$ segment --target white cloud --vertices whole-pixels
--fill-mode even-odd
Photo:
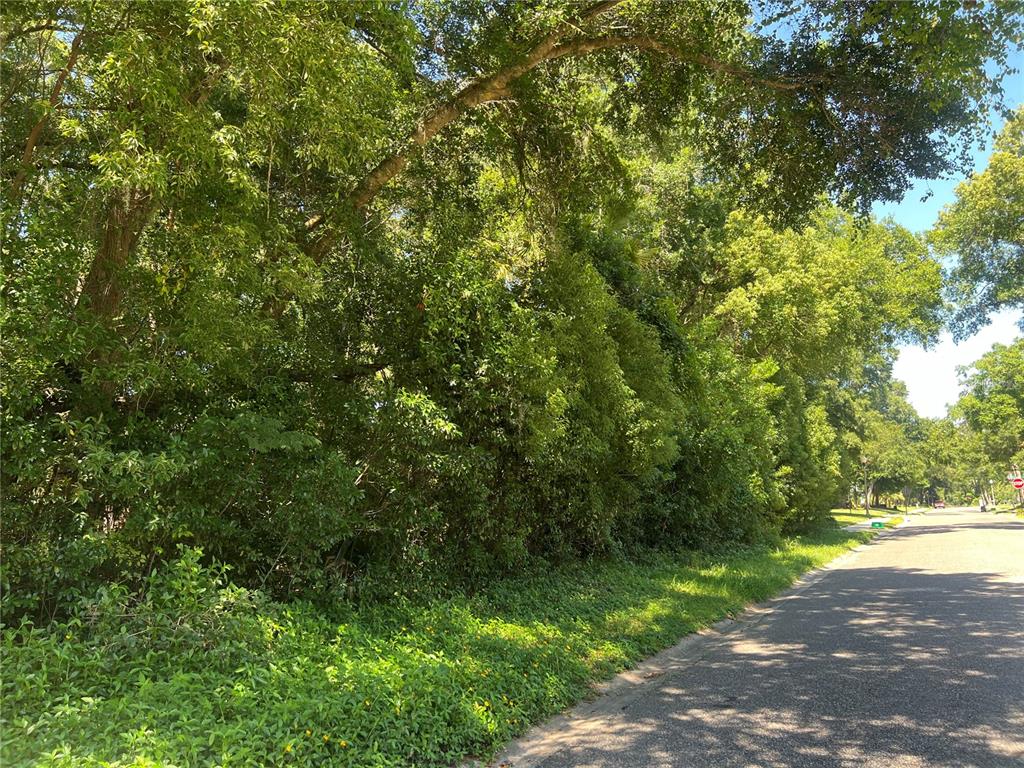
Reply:
[[[906,383],[910,402],[920,415],[934,418],[946,416],[948,406],[956,402],[960,393],[957,367],[972,364],[997,343],[1007,344],[1019,337],[1021,333],[1017,325],[1022,313],[1017,310],[994,313],[990,324],[971,337],[957,344],[948,333],[943,333],[938,344],[927,350],[917,346],[901,346],[893,371],[894,376]]]

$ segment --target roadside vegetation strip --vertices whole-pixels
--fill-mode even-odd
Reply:
[[[1007,514],[1014,515],[1018,517],[1024,518],[1024,508],[1019,508],[1008,505],[999,505],[989,510],[995,514]]]
[[[841,526],[853,525],[857,524],[870,522],[871,520],[884,519],[888,522],[895,520],[902,520],[902,517],[894,517],[894,512],[887,510],[873,510],[871,516],[865,516],[863,511],[857,512],[858,511],[850,512],[846,510],[833,510],[831,516],[834,521]]]
[[[831,517],[840,527],[872,522],[870,521],[882,519],[886,527],[894,527],[902,523],[907,515],[914,513],[908,512],[902,515],[896,514],[889,511],[875,510],[871,516],[866,516],[861,512],[851,512],[837,509],[832,511]]]
[[[809,569],[820,566],[869,537],[832,529],[784,541],[777,549],[749,549],[721,555],[649,552],[633,559],[584,565],[509,579],[472,596],[461,595],[420,605],[398,600],[360,610],[345,607],[332,616],[308,604],[279,604],[226,583],[191,551],[156,576],[141,601],[111,587],[66,624],[3,630],[3,766],[62,765],[294,765],[445,766],[468,756],[486,755],[534,723],[583,698],[594,683],[674,643],[679,638],[777,593]]]

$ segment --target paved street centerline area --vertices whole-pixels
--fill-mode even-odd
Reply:
[[[999,767],[1024,766],[1024,520],[966,510],[947,510],[921,516],[838,562],[820,578],[772,603],[771,609],[720,632],[687,640],[665,656],[675,661],[636,683],[615,686],[612,692],[534,730],[508,748],[493,764],[520,768],[581,768],[585,766],[818,766]]]

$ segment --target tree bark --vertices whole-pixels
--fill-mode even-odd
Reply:
[[[109,203],[96,254],[84,283],[81,298],[85,298],[92,313],[105,321],[113,321],[119,313],[122,293],[120,274],[135,246],[149,218],[152,206],[152,199],[150,195],[136,191],[128,195],[126,199],[114,199]]]
[[[128,261],[144,229],[158,203],[149,191],[134,189],[123,195],[117,195],[108,202],[106,214],[96,253],[85,281],[81,296],[86,298],[91,311],[106,322],[114,320],[119,315],[122,293],[120,279],[120,273]],[[228,61],[218,58],[216,65],[195,87],[186,97],[186,102],[195,107],[203,105],[209,97],[214,87],[227,69]]]

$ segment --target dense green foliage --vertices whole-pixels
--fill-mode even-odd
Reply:
[[[500,583],[472,597],[456,596],[429,604],[406,600],[331,616],[306,604],[273,604],[256,593],[217,583],[192,552],[152,576],[144,601],[112,588],[52,631],[7,632],[4,641],[3,765],[225,765],[451,766],[467,755],[487,753],[534,722],[583,697],[592,683],[753,601],[766,598],[808,568],[825,563],[862,539],[835,531],[789,542],[779,549],[751,551],[720,557],[692,554],[648,556],[587,569],[539,572]]]
[[[874,402],[868,401],[857,422],[863,426],[857,454],[868,463],[860,468],[875,499],[890,504],[930,503],[940,498],[957,504],[996,503],[1019,503],[1018,495],[1007,481],[1007,474],[1024,465],[1024,340],[1020,339],[1008,345],[998,344],[970,366],[961,370],[962,394],[945,419],[921,419],[907,403],[903,386],[892,381],[875,392]],[[851,471],[852,492],[859,496],[862,484]]]
[[[957,306],[953,327],[959,336],[968,335],[986,322],[990,313],[1002,308],[1024,307],[1024,108],[1020,108],[1011,117],[996,140],[994,150],[987,167],[958,186],[956,202],[945,209],[930,236],[939,253],[956,258],[949,285],[951,297]]]
[[[1024,441],[1024,339],[1020,339],[1008,345],[997,344],[971,367],[965,379],[965,393],[957,405],[957,410],[982,437],[983,448],[992,461],[1002,463],[1020,462],[1024,457],[1022,453]]]
[[[955,336],[966,336],[986,323],[990,314],[999,309],[1024,307],[1024,111],[1018,109],[1007,121],[996,141],[988,166],[958,187],[956,201],[945,209],[928,237],[938,256],[953,259],[947,286],[955,310],[951,324]],[[962,373],[962,396],[950,412],[950,418],[935,424],[923,449],[934,486],[943,486],[962,501],[982,496],[989,502],[1019,502],[1019,496],[1005,480],[1024,460],[1024,342],[1019,340],[1008,345],[999,344]]]
[[[704,545],[769,537],[825,511],[842,492],[864,435],[857,404],[884,383],[894,341],[934,335],[940,314],[939,269],[918,240],[894,226],[855,222],[825,202],[823,194],[853,205],[899,197],[910,179],[951,171],[998,94],[1006,42],[1020,31],[1014,4],[771,3],[752,12],[745,4],[629,2],[573,3],[4,3],[3,14],[4,337],[4,604],[8,616],[59,616],[97,585],[114,581],[136,585],[181,542],[233,566],[233,579],[278,595],[349,595],[414,583],[510,571],[537,557],[559,559],[652,542]]]
[[[1008,345],[997,344],[965,372],[963,395],[951,411],[958,424],[962,442],[969,444],[964,459],[957,463],[965,463],[972,468],[975,481],[985,490],[996,493],[996,500],[1007,500],[1015,495],[1005,481],[1008,470],[1024,466],[1024,339],[1019,339]],[[985,489],[984,484],[989,480],[994,481],[992,487]]]

